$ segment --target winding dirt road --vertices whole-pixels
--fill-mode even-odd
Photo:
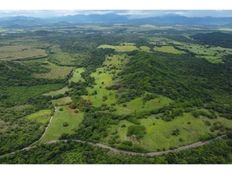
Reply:
[[[71,141],[72,142],[73,142],[90,145],[91,146],[100,148],[108,150],[114,153],[122,154],[126,155],[137,156],[141,156],[152,157],[164,155],[170,153],[174,153],[189,149],[196,148],[210,143],[218,139],[225,137],[225,135],[223,135],[207,141],[201,141],[191,144],[183,146],[180,147],[175,149],[163,151],[155,152],[149,152],[145,153],[139,152],[135,152],[123,150],[111,147],[111,146],[99,143],[95,143],[87,141],[73,139],[67,140],[56,140],[45,143],[46,144],[52,144],[62,142],[66,143]],[[9,153],[2,155],[0,155],[0,158],[16,154],[17,152],[26,151],[30,150],[38,146],[34,145],[33,146],[34,142],[33,144],[29,146],[19,150]]]
[[[121,154],[135,156],[141,156],[152,157],[164,155],[170,153],[174,153],[189,149],[196,148],[210,143],[218,139],[225,137],[225,135],[220,135],[222,136],[219,136],[210,140],[205,141],[201,141],[191,144],[182,146],[175,149],[167,150],[163,151],[149,152],[146,153],[129,151],[125,150],[118,149],[105,144],[89,142],[90,141],[76,140],[78,139],[62,140],[55,140],[42,144],[52,144],[62,142],[66,143],[70,141],[78,143],[90,145],[91,146],[100,148],[105,149],[117,154]],[[42,134],[40,138],[28,146],[24,148],[17,150],[13,152],[8,153],[1,155],[0,154],[0,158],[3,158],[7,156],[13,155],[19,152],[26,151],[30,150],[37,147],[37,145],[44,136],[52,121],[54,117],[54,113],[50,118],[49,122],[46,127],[43,134]],[[55,111],[56,113],[57,109],[55,106]]]

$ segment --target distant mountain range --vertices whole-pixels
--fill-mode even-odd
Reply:
[[[177,15],[167,15],[151,17],[136,18],[132,18],[131,16],[124,15],[120,15],[113,13],[109,13],[105,14],[87,14],[89,15],[80,14],[76,15],[60,16],[44,18],[39,18],[27,16],[0,17],[0,26],[5,27],[24,27],[31,26],[48,25],[52,25],[60,23],[75,24],[149,24],[170,25],[168,24],[175,25],[232,25],[232,17],[189,17]]]

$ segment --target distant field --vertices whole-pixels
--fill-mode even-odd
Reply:
[[[16,45],[18,46],[4,46],[0,47],[0,53],[1,51],[0,58],[2,60],[18,60],[32,58],[37,58],[46,57],[47,55],[46,51],[43,49],[38,48],[34,47],[21,45]]]
[[[71,109],[67,106],[63,106],[65,107],[57,107],[56,110],[54,117],[52,120],[52,121],[47,130],[47,131],[44,136],[41,140],[42,143],[47,142],[53,140],[57,140],[61,135],[66,134],[70,134],[74,133],[74,130],[78,129],[78,128],[81,123],[83,119],[83,113],[75,113],[74,110]]]
[[[166,53],[177,54],[182,54],[185,52],[178,50],[172,46],[162,46],[160,47],[155,47],[154,50],[157,51]]]
[[[58,65],[48,62],[47,65],[44,66],[49,69],[49,72],[45,73],[38,73],[32,75],[37,78],[52,79],[63,79],[71,72],[72,68],[73,67],[59,66]]]
[[[79,82],[83,82],[85,80],[81,77],[81,73],[82,73],[86,70],[83,68],[78,68],[73,71],[73,75],[71,79],[68,81],[72,82],[76,82],[74,83],[81,81]]]
[[[0,133],[4,133],[6,131],[8,126],[6,122],[0,119]]]
[[[136,50],[138,50],[138,48],[136,46],[132,45],[115,45],[117,46],[111,45],[101,45],[97,48],[109,48],[114,49],[119,52],[128,52]]]
[[[212,63],[222,63],[222,60],[223,56],[230,54],[232,54],[232,49],[225,48],[219,47],[214,47],[202,45],[196,44],[183,44],[178,46],[179,48],[186,49],[196,54],[196,56],[203,58]]]
[[[75,55],[65,52],[64,52],[57,46],[53,46],[55,47],[51,47],[51,54],[49,56],[49,60],[52,62],[62,65],[75,65],[75,61],[77,60],[78,56],[79,55]]]
[[[44,109],[46,110],[41,110],[35,113],[31,114],[25,117],[27,118],[27,119],[38,122],[39,123],[46,124],[49,120],[51,116],[51,110],[49,109]]]
[[[53,91],[51,91],[47,93],[46,93],[42,95],[49,96],[56,96],[61,94],[65,94],[66,91],[67,93],[70,89],[67,87],[66,87]]]
[[[60,106],[68,104],[72,102],[71,97],[67,96],[68,97],[63,97],[58,99],[52,100],[52,103],[55,105]]]
[[[141,50],[145,52],[150,52],[150,48],[147,46],[141,46],[139,47],[140,49]]]
[[[122,43],[119,45],[101,45],[97,48],[104,48],[102,49],[109,48],[116,50],[114,51],[121,52],[129,52],[133,51],[138,50],[146,52],[150,52],[150,48],[146,46],[140,46],[139,48],[133,43]]]
[[[0,93],[6,94],[8,97],[4,100],[0,101],[0,103],[3,102],[8,102],[14,104],[14,105],[19,104],[25,103],[28,99],[38,96],[39,96],[47,92],[58,89],[61,87],[61,84],[49,84],[47,85],[39,85],[27,87],[28,86],[14,87],[9,87],[5,89],[0,89]]]

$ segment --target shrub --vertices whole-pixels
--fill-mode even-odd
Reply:
[[[143,138],[146,133],[146,130],[144,126],[138,125],[133,125],[129,127],[128,126],[127,136],[135,136],[137,138]]]
[[[176,129],[172,131],[172,135],[177,136],[180,134],[180,130],[178,129]]]
[[[66,122],[64,122],[63,125],[63,127],[68,127],[70,125]]]

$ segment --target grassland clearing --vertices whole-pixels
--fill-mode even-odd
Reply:
[[[17,105],[10,108],[12,110],[17,111],[15,112],[19,112],[29,109],[27,110],[32,109],[33,109],[33,105],[27,104],[23,104],[25,105]]]
[[[61,107],[57,107],[55,113],[53,114],[55,114],[50,124],[41,141],[43,143],[53,140],[56,140],[64,134],[70,134],[74,133],[75,130],[78,129],[78,128],[81,123],[83,119],[83,113],[75,113],[75,111],[71,109],[67,106],[63,106]]]
[[[41,110],[39,111],[34,113],[27,116],[26,115],[26,119],[33,121],[35,121],[39,123],[45,124],[48,123],[49,120],[51,116],[51,112],[52,113],[50,109],[43,109],[45,110]]]
[[[205,45],[193,44],[181,44],[180,46],[176,46],[182,49],[185,49],[195,54],[196,54],[197,57],[199,57],[203,58],[212,63],[222,63],[222,60],[223,56],[230,54],[232,54],[232,49],[219,47],[213,47]]]
[[[68,97],[63,97],[58,99],[52,100],[53,105],[57,106],[61,106],[66,105],[71,103],[72,101],[71,97],[67,96]]]
[[[7,122],[4,121],[0,119],[0,133],[3,133],[7,130],[8,126]]]
[[[77,60],[79,56],[77,55],[76,55],[62,51],[59,46],[54,46],[50,48],[49,61],[50,61],[57,64],[62,65],[75,65],[75,61]]]
[[[46,57],[47,55],[46,51],[43,49],[30,46],[26,45],[15,45],[11,46],[4,46],[0,47],[1,56],[0,54],[0,60],[20,60],[38,58]]]
[[[147,46],[141,46],[138,48],[142,51],[146,52],[150,52],[151,51],[149,47]]]
[[[211,136],[212,135],[217,136],[218,131],[213,132],[209,130],[215,122],[220,122],[222,126],[226,127],[228,128],[232,126],[232,121],[224,118],[220,117],[216,119],[198,118],[193,117],[190,113],[184,113],[184,115],[176,118],[169,122],[156,118],[152,116],[147,118],[141,119],[138,120],[140,125],[144,126],[146,130],[146,135],[142,138],[137,140],[127,136],[128,127],[135,124],[125,120],[121,121],[119,125],[112,125],[109,131],[109,135],[117,135],[119,144],[115,145],[121,147],[120,143],[127,141],[131,141],[133,145],[131,146],[135,146],[150,151],[156,151],[173,148],[196,142]],[[108,136],[103,141],[107,142],[113,137]],[[210,124],[209,126],[205,123],[207,120]],[[179,132],[175,135],[174,132]]]
[[[89,88],[90,87],[87,88],[88,92],[88,96],[84,96],[82,97],[90,101],[94,105],[92,106],[98,107],[102,105],[103,104],[112,105],[110,104],[116,103],[116,95],[114,90],[111,90],[105,89],[110,86],[114,83],[113,76],[114,78],[119,71],[120,73],[120,71],[123,66],[128,60],[128,59],[126,55],[114,55],[110,57],[107,57],[103,64],[103,67],[97,69],[96,72],[92,73],[91,76],[94,77],[95,81],[95,85],[93,87]]]
[[[69,81],[70,82],[75,82],[75,83],[79,82],[83,82],[84,80],[81,75],[81,73],[82,73],[86,70],[83,68],[76,68],[73,72],[73,74]]]
[[[133,51],[138,50],[146,52],[150,52],[150,48],[147,46],[142,46],[138,47],[133,43],[122,43],[119,45],[101,45],[97,48],[101,48],[105,49],[108,48],[113,49],[118,52],[129,52]]]
[[[46,93],[42,95],[48,96],[52,96],[53,97],[59,95],[63,95],[71,89],[66,86],[62,88],[54,91],[51,91],[47,93]]]
[[[118,52],[129,52],[134,51],[139,49],[134,45],[130,45],[126,44],[125,45],[121,44],[123,45],[101,45],[97,48],[103,48],[104,49],[108,48],[113,49]]]
[[[48,69],[49,69],[49,71],[45,73],[35,73],[32,75],[36,78],[51,79],[62,79],[66,78],[66,76],[70,73],[73,68],[71,67],[63,66],[59,66],[55,64],[48,62],[45,63],[47,64],[43,66]]]
[[[184,52],[179,50],[178,50],[172,46],[168,45],[167,46],[155,47],[154,50],[157,51],[166,53],[175,54],[184,54]]]
[[[121,104],[120,104],[115,107],[116,109],[115,113],[119,115],[137,114],[139,114],[142,112],[147,112],[161,108],[168,105],[172,102],[172,100],[166,97],[162,96],[157,96],[157,98],[144,102],[143,98],[141,97],[136,98],[128,102]]]
[[[0,89],[0,93],[2,93],[8,96],[8,97],[0,102],[7,102],[15,105],[19,104],[23,104],[28,101],[28,99],[39,96],[47,92],[58,89],[61,87],[61,84],[48,84],[46,85],[26,86],[13,87],[1,88]]]

